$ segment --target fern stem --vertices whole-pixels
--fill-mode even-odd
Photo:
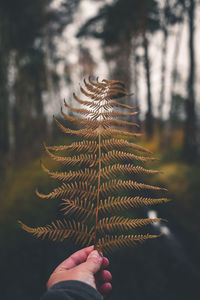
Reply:
[[[97,199],[96,212],[95,225],[94,242],[94,247],[96,250],[97,242],[97,232],[98,226],[97,228],[98,218],[99,207],[100,193],[100,187],[101,171],[101,137],[100,132],[98,136],[99,142],[99,146],[98,144],[99,152],[99,167],[98,178],[98,182]]]

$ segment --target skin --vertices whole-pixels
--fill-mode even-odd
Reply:
[[[73,254],[68,258],[61,263],[54,271],[51,275],[47,283],[47,289],[51,288],[55,284],[61,281],[70,280],[76,280],[84,282],[99,291],[102,295],[106,295],[107,293],[111,291],[112,287],[111,283],[112,277],[111,273],[107,270],[104,270],[108,267],[109,263],[108,259],[100,255],[99,255],[98,251],[94,250],[94,245],[89,247],[85,248],[78,251]]]

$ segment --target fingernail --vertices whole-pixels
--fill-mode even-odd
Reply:
[[[100,256],[97,250],[95,250],[93,251],[89,254],[90,259],[92,257],[96,258],[99,258]]]
[[[97,250],[95,250],[91,252],[88,257],[89,259],[93,259],[98,263],[102,263],[103,258],[100,256]]]

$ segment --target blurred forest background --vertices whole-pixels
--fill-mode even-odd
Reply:
[[[151,180],[154,183],[166,186],[169,190],[169,198],[173,200],[168,204],[141,211],[142,215],[159,216],[169,219],[168,225],[152,226],[149,231],[165,231],[165,236],[155,241],[147,242],[143,245],[116,253],[110,258],[111,264],[110,269],[113,275],[113,290],[107,299],[182,299],[195,298],[200,278],[200,187],[200,85],[200,58],[199,54],[200,32],[200,0],[36,0],[32,1],[22,0],[0,0],[0,185],[1,189],[0,204],[0,239],[1,291],[2,299],[38,299],[45,289],[45,283],[50,273],[56,265],[76,249],[70,242],[58,243],[36,240],[21,230],[17,222],[19,218],[30,226],[42,226],[57,218],[59,204],[36,198],[35,188],[45,192],[58,185],[41,171],[40,160],[45,161],[50,169],[57,167],[44,155],[43,142],[55,145],[72,141],[58,131],[52,120],[53,114],[60,118],[60,110],[65,97],[70,104],[73,91],[78,91],[83,78],[91,76],[109,79],[117,79],[125,81],[128,90],[135,94],[126,100],[129,104],[137,107],[139,113],[135,119],[141,126],[144,136],[139,143],[152,150],[159,159],[154,167],[164,172]]]

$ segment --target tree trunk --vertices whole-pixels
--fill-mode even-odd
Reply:
[[[133,40],[132,49],[133,47],[133,54],[132,52],[133,60],[133,81],[134,87],[133,94],[134,92],[132,105],[136,107],[137,109],[138,114],[135,117],[136,123],[140,125],[139,114],[139,106],[138,99],[139,95],[138,90],[138,66],[137,51],[137,44],[135,40]]]
[[[150,64],[148,50],[148,40],[146,34],[146,33],[144,30],[143,37],[144,56],[144,63],[146,74],[147,93],[147,107],[148,107],[146,115],[146,123],[145,123],[147,138],[148,138],[152,137],[153,133],[153,123],[152,108],[151,93],[151,89],[150,70]]]
[[[176,34],[176,38],[173,59],[172,58],[173,64],[172,62],[173,68],[171,76],[171,85],[170,83],[171,89],[171,95],[170,112],[170,118],[171,118],[173,110],[174,103],[173,103],[175,92],[176,85],[178,80],[178,72],[177,67],[178,57],[180,50],[182,35],[184,27],[184,20],[179,26],[178,30]]]
[[[184,148],[184,152],[185,158],[188,162],[193,163],[196,161],[197,157],[197,130],[196,126],[195,103],[195,93],[194,89],[195,79],[195,61],[194,38],[195,30],[194,32],[195,10],[195,0],[190,0],[188,11],[188,15],[189,35],[189,52],[190,66],[188,80],[188,98],[186,102],[186,120],[185,125]]]
[[[6,60],[5,56],[3,56],[0,50],[1,55],[0,56],[0,80],[1,84],[0,89],[0,147],[1,161],[4,161],[4,157],[8,152],[9,148],[9,144],[8,125],[8,99],[7,82],[6,77],[7,79],[7,66],[5,62]]]
[[[169,105],[170,109],[169,115],[169,119],[165,127],[165,138],[164,138],[166,147],[167,145],[169,148],[172,142],[172,133],[174,124],[173,120],[174,102],[175,90],[178,79],[178,72],[177,67],[178,57],[180,50],[182,36],[184,25],[184,20],[179,26],[179,27],[176,33],[176,37],[174,49],[175,49],[174,52],[172,62],[173,69],[171,73],[170,93],[170,101]]]
[[[7,86],[8,66],[8,42],[6,34],[7,30],[7,20],[0,14],[1,19],[0,22],[0,175],[3,175],[6,168],[7,155],[9,150],[9,113],[8,92]]]
[[[151,87],[150,68],[149,49],[149,42],[147,36],[147,5],[146,1],[142,0],[141,5],[141,20],[142,36],[143,42],[142,40],[144,51],[144,63],[146,80],[147,90],[147,110],[145,124],[145,128],[147,139],[150,139],[153,135],[153,128],[154,130],[153,121],[152,109],[151,92]]]
[[[160,98],[160,102],[158,108],[159,117],[162,122],[163,114],[163,107],[165,99],[165,88],[166,70],[166,61],[167,45],[168,35],[168,31],[166,27],[164,27],[163,30],[163,40],[162,55],[162,59],[161,76],[161,85]]]

